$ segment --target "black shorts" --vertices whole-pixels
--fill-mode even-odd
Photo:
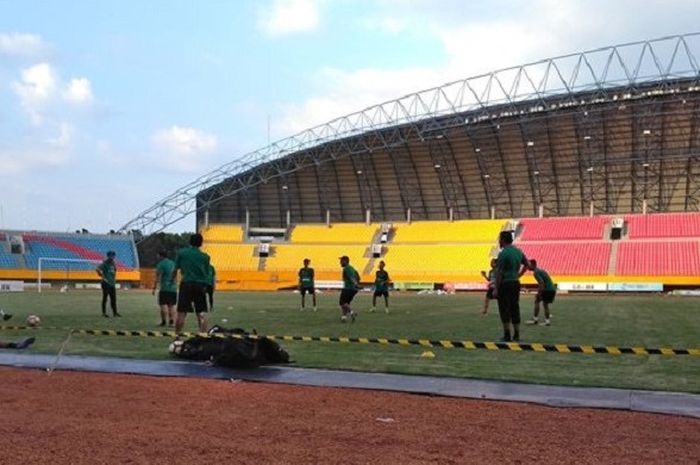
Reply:
[[[486,292],[486,298],[490,300],[492,300],[494,299],[493,294],[493,288],[491,287],[489,287]]]
[[[164,305],[173,306],[177,303],[177,292],[171,291],[159,291],[158,298],[158,304],[162,306]]]
[[[182,282],[180,285],[177,306],[178,313],[192,313],[190,312],[202,313],[207,312],[206,289],[207,284],[195,282]]]
[[[388,290],[375,290],[373,295],[375,296],[373,297],[378,297],[382,296],[387,297],[389,296],[389,294]]]
[[[536,295],[536,302],[543,302],[549,304],[553,303],[555,299],[556,294],[556,290],[543,290]]]
[[[313,287],[301,287],[300,290],[301,295],[305,295],[307,293],[311,294],[315,294],[315,288]]]
[[[519,306],[520,288],[520,281],[503,281],[498,290],[497,298],[500,317],[503,323],[507,323],[520,324],[520,310]]]
[[[343,305],[350,304],[352,301],[355,295],[357,294],[358,290],[354,289],[342,289],[339,300],[339,305]]]

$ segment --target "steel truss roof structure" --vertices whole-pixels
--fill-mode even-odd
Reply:
[[[379,220],[401,220],[410,209],[414,219],[509,217],[536,216],[541,210],[547,215],[697,210],[700,206],[700,133],[697,126],[700,109],[700,69],[697,57],[700,50],[700,32],[595,49],[508,68],[421,91],[338,118],[262,148],[198,178],[150,207],[120,229],[155,233],[195,212],[217,222],[242,222],[247,214],[254,226],[281,226],[291,217],[294,222],[323,222],[329,214],[334,221],[364,221],[367,209]]]

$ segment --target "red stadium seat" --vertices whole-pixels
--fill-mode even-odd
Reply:
[[[685,276],[700,275],[700,250],[698,242],[693,241],[675,242],[621,242],[618,249],[616,269],[616,274],[622,276]]]
[[[520,223],[524,227],[522,235],[519,239],[522,241],[534,241],[549,240],[553,241],[562,240],[602,240],[605,227],[610,221],[610,217],[606,216],[597,216],[595,217],[572,217],[550,218],[541,218],[523,219]]]
[[[532,244],[522,243],[516,245],[531,259],[536,259],[539,266],[552,274],[567,275],[607,275],[612,244],[608,242],[600,242],[564,243]]]
[[[700,213],[668,213],[666,214],[636,215],[629,215],[625,216],[628,229],[628,237],[631,239],[641,238],[688,237],[700,237]]]

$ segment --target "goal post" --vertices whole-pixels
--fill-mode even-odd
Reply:
[[[46,262],[57,262],[66,264],[66,271],[70,274],[70,263],[85,263],[98,264],[102,262],[100,260],[88,259],[71,259],[61,258],[43,257],[39,257],[38,262],[38,266],[37,270],[38,272],[37,285],[38,293],[42,293],[42,282],[43,264]]]

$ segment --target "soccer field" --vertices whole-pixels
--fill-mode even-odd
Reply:
[[[695,392],[700,392],[700,356],[680,356],[541,353],[432,348],[436,358],[420,358],[425,347],[389,345],[282,341],[282,346],[289,351],[296,366],[397,373],[425,374],[552,384],[618,387]],[[495,301],[487,317],[480,316],[483,295],[417,295],[413,293],[393,293],[390,314],[385,314],[381,305],[376,313],[368,313],[372,297],[364,292],[357,296],[353,307],[361,313],[354,324],[340,322],[337,306],[338,293],[319,295],[319,311],[299,311],[299,296],[292,293],[221,293],[216,294],[216,305],[210,321],[229,327],[255,328],[261,334],[308,336],[334,336],[485,341],[496,341],[501,334]],[[521,342],[560,343],[564,344],[692,348],[700,346],[700,303],[696,298],[664,296],[558,296],[553,308],[552,327],[522,325]],[[103,319],[99,310],[100,294],[94,291],[73,291],[68,293],[48,292],[41,294],[29,292],[0,295],[0,307],[15,315],[7,324],[22,325],[27,315],[34,313],[42,317],[42,327],[32,331],[2,330],[0,338],[6,340],[30,333],[38,338],[29,353],[57,353],[72,329],[158,330],[159,318],[153,295],[142,291],[120,291],[118,295],[121,319]],[[167,360],[169,338],[74,335],[68,340],[63,353]],[[524,295],[521,300],[523,320],[532,314],[533,295]],[[185,330],[195,331],[195,318],[190,315]]]

